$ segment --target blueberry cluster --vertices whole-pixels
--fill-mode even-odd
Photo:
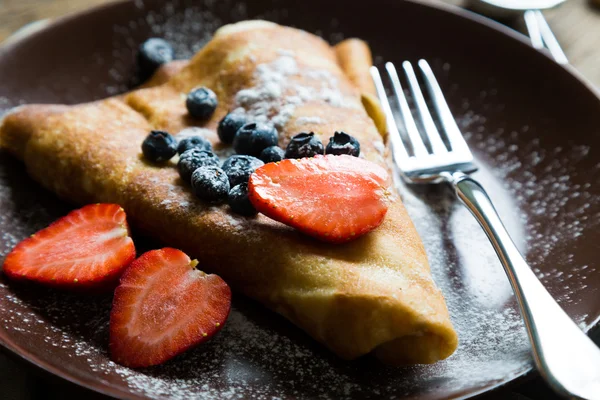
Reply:
[[[193,191],[198,198],[211,203],[219,203],[226,200],[234,212],[248,216],[255,215],[256,211],[248,198],[248,182],[252,173],[265,163],[278,162],[285,158],[296,158],[313,157],[320,154],[349,155],[358,156],[360,152],[359,142],[353,137],[343,132],[336,132],[325,148],[315,133],[300,133],[292,137],[285,150],[278,146],[278,132],[273,126],[265,123],[248,121],[244,115],[237,113],[229,113],[219,123],[217,133],[221,141],[232,145],[237,154],[231,156],[222,163],[214,153],[211,143],[201,136],[194,134],[195,127],[186,129],[185,138],[177,142],[175,138],[165,131],[152,131],[142,144],[142,150],[145,158],[150,162],[163,163],[171,159],[175,154],[180,153],[177,168],[182,180],[191,185]],[[207,119],[213,114],[217,104],[217,99],[213,92],[206,88],[196,88],[188,96],[186,102],[189,114],[194,118]]]
[[[243,114],[235,113],[229,113],[220,121],[217,132],[221,141],[228,144],[232,144],[235,151],[239,154],[248,155],[259,158],[265,163],[280,161],[285,158],[297,158],[312,157],[319,154],[327,154],[360,156],[360,144],[355,138],[344,132],[335,132],[325,148],[322,142],[313,132],[307,133],[300,133],[292,137],[285,150],[277,146],[278,134],[276,129],[268,124],[248,121]]]
[[[195,195],[202,200],[212,203],[219,203],[227,200],[232,210],[239,214],[247,216],[255,215],[256,211],[248,199],[248,181],[254,170],[264,164],[260,159],[247,155],[233,155],[221,163],[217,155],[213,153],[212,145],[205,138],[196,135],[188,136],[177,143],[176,139],[168,133],[163,131],[152,131],[142,143],[142,152],[147,160],[154,163],[164,163],[171,159],[175,154],[179,152],[179,159],[177,167],[181,179],[190,185]]]
[[[229,113],[219,123],[217,133],[220,140],[224,143],[232,145],[237,154],[230,157],[221,164],[209,141],[193,132],[186,132],[186,138],[178,141],[166,131],[152,130],[142,144],[142,151],[146,160],[155,163],[165,163],[178,153],[179,157],[177,168],[181,179],[190,185],[197,197],[208,202],[217,203],[227,200],[232,210],[242,215],[255,215],[256,211],[248,199],[248,182],[252,173],[265,163],[278,162],[285,158],[297,158],[312,157],[319,154],[346,154],[358,156],[360,152],[360,146],[357,140],[344,132],[336,132],[325,148],[315,133],[300,133],[292,138],[285,149],[278,147],[278,132],[272,125],[249,120],[242,113]],[[172,46],[161,38],[150,38],[139,46],[137,57],[138,68],[141,80],[147,79],[163,64],[171,61],[175,58]],[[212,117],[218,105],[217,95],[208,87],[196,87],[188,93],[185,102],[189,117],[197,120],[206,121]]]

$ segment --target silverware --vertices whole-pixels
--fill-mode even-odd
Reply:
[[[477,170],[472,154],[453,117],[431,68],[425,60],[419,60],[418,65],[441,127],[445,131],[448,147],[437,128],[425,100],[411,63],[406,61],[402,64],[424,131],[419,130],[410,109],[394,65],[388,62],[385,66],[388,72],[406,131],[407,147],[398,129],[378,69],[371,66],[371,74],[386,116],[394,160],[404,180],[411,184],[432,183],[448,183],[452,185],[458,198],[464,203],[483,228],[501,261],[517,299],[532,346],[534,359],[539,372],[556,392],[570,398],[594,400],[600,399],[600,350],[579,328],[554,300],[534,274],[516,247],[502,223],[490,199],[482,186],[468,174]]]
[[[564,2],[566,0],[470,0],[469,4],[475,9],[483,14],[490,15],[498,14],[503,15],[512,12],[524,13],[524,17],[526,25],[533,47],[539,49],[547,48],[557,62],[561,64],[568,64],[568,60],[558,41],[553,33],[544,16],[540,10],[552,8]]]

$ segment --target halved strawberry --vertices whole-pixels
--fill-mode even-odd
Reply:
[[[18,244],[6,257],[3,266],[4,273],[10,278],[17,280],[32,281],[42,284],[69,289],[111,289],[115,287],[118,279],[124,270],[135,258],[135,246],[129,234],[125,211],[118,204],[93,204],[71,212]]]
[[[249,183],[249,198],[256,209],[271,218],[291,226],[307,234],[328,242],[341,243],[354,239],[374,229],[381,224],[388,209],[387,198],[389,194],[387,188],[389,184],[387,171],[378,165],[360,158],[344,155],[337,156],[328,155],[297,159],[288,159],[275,163],[269,163],[257,169],[251,176]]]
[[[196,269],[197,261],[193,261],[183,252],[169,247],[145,253],[132,263],[122,276],[120,284],[115,291],[110,319],[110,348],[111,358],[116,362],[129,367],[145,367],[160,364],[185,351],[207,340],[220,330],[226,320],[230,310],[231,300],[231,292],[229,287],[218,275],[208,275]]]

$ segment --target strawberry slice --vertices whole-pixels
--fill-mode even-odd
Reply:
[[[60,288],[80,290],[115,288],[122,271],[135,259],[135,246],[129,234],[125,211],[118,204],[93,204],[71,212],[18,244],[5,258],[3,270],[8,277],[17,280],[30,281]]]
[[[129,367],[145,367],[160,364],[189,349],[207,340],[220,330],[226,320],[230,310],[231,300],[231,292],[229,287],[218,275],[208,275],[196,269],[197,261],[193,261],[183,252],[169,247],[145,253],[132,263],[122,276],[120,284],[115,291],[110,319],[110,354],[114,361]]]
[[[271,218],[293,227],[307,234],[327,242],[340,243],[354,239],[374,229],[382,223],[388,208],[388,174],[382,167],[360,158],[344,155],[337,156],[328,155],[296,160],[288,159],[275,163],[269,163],[257,169],[251,176],[249,183],[249,199],[256,209]]]

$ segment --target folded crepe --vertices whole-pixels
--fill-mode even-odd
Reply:
[[[384,126],[368,73],[372,58],[366,43],[352,38],[332,47],[313,34],[263,21],[247,21],[221,27],[210,41],[192,60],[164,66],[144,87],[121,96],[76,106],[30,105],[19,107],[6,115],[0,128],[0,145],[24,161],[29,174],[42,185],[73,203],[114,202],[123,206],[132,225],[170,246],[179,248],[198,259],[203,269],[221,275],[234,289],[257,300],[281,314],[344,359],[352,359],[371,352],[387,363],[432,363],[452,355],[458,344],[443,297],[432,279],[423,245],[399,198],[393,199],[383,225],[369,234],[343,245],[325,244],[261,215],[251,219],[233,214],[227,206],[208,205],[197,199],[180,179],[174,165],[158,166],[144,162],[140,145],[151,129],[161,129],[176,134],[186,127],[199,126],[220,155],[231,151],[219,142],[215,131],[219,120],[232,109],[255,120],[272,122],[279,131],[279,144],[285,148],[292,135],[313,130],[325,143],[334,131],[344,131],[358,138],[364,158],[386,166],[386,153],[378,127]],[[215,92],[220,103],[211,119],[202,123],[187,116],[184,96],[195,86],[207,86]]]

